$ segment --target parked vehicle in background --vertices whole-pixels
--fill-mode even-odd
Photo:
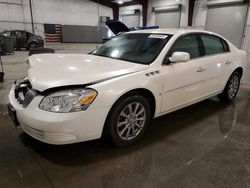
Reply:
[[[42,36],[32,34],[32,33],[22,30],[5,30],[1,32],[0,33],[0,37],[4,37],[8,38],[9,37],[14,38],[14,48],[17,49],[26,48],[28,51],[30,48],[43,47],[44,45],[44,41],[42,37]]]
[[[11,37],[0,36],[0,53],[1,55],[10,54],[14,54],[14,39],[15,38]]]

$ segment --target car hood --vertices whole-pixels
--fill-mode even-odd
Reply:
[[[120,33],[125,32],[129,32],[130,30],[125,24],[119,21],[114,20],[110,20],[106,22],[106,24],[111,31],[116,35],[118,35]]]
[[[139,71],[146,70],[149,66],[118,60],[92,55],[84,54],[41,54],[30,56],[27,60],[30,67],[28,71],[28,78],[32,86],[35,90],[42,91],[53,88],[57,87],[66,86],[81,85],[97,83],[103,81]]]

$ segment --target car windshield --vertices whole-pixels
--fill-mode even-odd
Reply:
[[[92,52],[90,54],[116,59],[128,61],[147,65],[153,62],[157,57],[163,48],[169,40],[171,37],[171,35],[162,34],[142,33],[138,33],[136,34],[124,34],[114,38],[96,49]]]

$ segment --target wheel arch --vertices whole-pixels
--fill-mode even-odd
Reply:
[[[243,68],[241,66],[237,66],[239,67],[234,68],[229,76],[225,82],[224,85],[223,89],[225,89],[226,85],[227,85],[228,81],[233,74],[233,73],[238,72],[239,72],[239,73],[242,79],[243,73]]]
[[[151,118],[153,118],[155,113],[156,104],[156,100],[154,94],[149,90],[145,88],[135,88],[137,89],[133,89],[126,92],[121,95],[114,103],[111,108],[109,112],[110,114],[110,112],[115,105],[121,100],[124,98],[128,97],[129,95],[138,94],[143,96],[149,101],[152,112],[151,113]]]
[[[138,89],[133,89],[129,91],[128,91],[123,94],[115,101],[110,109],[106,118],[105,121],[102,132],[102,137],[105,133],[105,129],[107,125],[107,121],[109,117],[114,106],[121,100],[122,100],[127,97],[131,95],[138,94],[143,96],[149,101],[151,112],[151,119],[153,118],[155,114],[156,104],[156,100],[154,94],[149,90],[145,88],[136,88]]]
[[[38,42],[31,40],[33,41],[28,42],[28,47],[30,50],[30,45],[32,44],[36,44],[37,46]]]
[[[239,66],[240,67],[238,67],[233,71],[231,75],[235,72],[239,72],[242,78],[243,74],[243,68]]]
[[[233,75],[237,73],[240,78],[239,79],[239,85],[240,83],[240,79],[242,78],[243,74],[243,68],[239,66],[240,67],[237,67],[233,70],[225,84],[224,88],[222,92],[223,93],[221,93],[217,95],[220,100],[226,102],[231,101],[236,97],[239,87],[238,88],[234,97],[230,98],[228,97],[231,97],[227,95],[229,95],[227,89],[228,91],[228,86]]]

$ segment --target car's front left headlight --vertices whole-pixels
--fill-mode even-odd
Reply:
[[[95,90],[87,88],[88,89],[75,89],[60,91],[50,94],[44,97],[39,106],[40,109],[47,111],[61,113],[71,112],[75,112],[79,111],[86,110],[92,102],[93,102],[97,95],[97,93]]]

